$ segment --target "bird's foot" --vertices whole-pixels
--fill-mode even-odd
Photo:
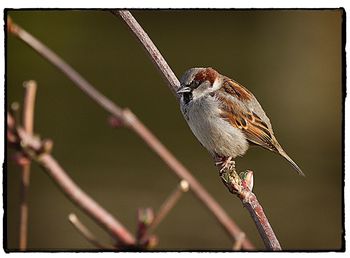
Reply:
[[[232,157],[216,157],[216,161],[215,164],[220,167],[220,173],[224,172],[226,170],[231,170],[235,168],[235,162]]]

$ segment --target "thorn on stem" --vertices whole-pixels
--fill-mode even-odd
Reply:
[[[16,165],[20,166],[22,167],[27,165],[30,164],[30,159],[27,157],[21,152],[16,152],[12,157]]]
[[[108,121],[109,125],[113,128],[117,128],[124,127],[125,125],[124,121],[122,119],[115,116],[109,116]]]
[[[50,154],[52,151],[54,142],[50,139],[45,139],[43,140],[42,141],[42,145],[40,151],[39,149],[39,154]]]

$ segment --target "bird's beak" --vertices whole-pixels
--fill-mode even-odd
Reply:
[[[187,93],[192,91],[193,90],[189,87],[185,86],[181,87],[177,92],[179,94]]]

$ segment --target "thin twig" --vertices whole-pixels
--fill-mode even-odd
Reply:
[[[186,180],[182,180],[177,186],[175,190],[168,197],[161,206],[154,219],[148,229],[148,234],[151,234],[156,228],[160,223],[167,215],[176,204],[182,195],[184,193],[188,191],[189,189],[189,185],[187,181]]]
[[[115,238],[119,241],[120,245],[126,247],[135,245],[135,239],[122,224],[118,221],[108,212],[82,190],[79,187],[68,175],[58,163],[49,153],[50,146],[49,141],[41,141],[40,139],[29,134],[21,127],[13,125],[13,119],[10,114],[7,114],[8,126],[7,130],[12,131],[12,135],[16,135],[16,141],[10,143],[32,159],[38,162],[41,166],[67,196],[71,200],[110,233]]]
[[[151,224],[154,219],[154,213],[153,209],[148,207],[149,208],[138,208],[137,213],[137,224],[136,239],[139,246],[148,246],[148,245],[147,230]]]
[[[121,120],[125,125],[129,127],[143,140],[148,144],[151,149],[157,153],[160,157],[174,172],[179,178],[187,181],[196,197],[208,208],[223,227],[233,239],[237,240],[242,232],[242,231],[210,194],[206,190],[178,160],[167,149],[131,111],[127,109],[122,109],[101,94],[96,90],[91,88],[94,87],[89,83],[70,66],[59,57],[51,50],[37,39],[16,24],[13,23],[11,19],[7,19],[7,30],[13,35],[17,37],[40,54],[44,58],[60,70],[91,98],[112,115],[116,118]],[[254,245],[246,238],[242,246],[246,249],[253,249]],[[172,79],[170,85],[173,93],[177,90],[178,80]],[[164,78],[169,78],[166,74]],[[153,58],[159,58],[159,55]]]
[[[140,227],[141,231],[139,239],[139,242],[142,246],[148,240],[149,236],[151,236],[154,231],[158,226],[175,206],[178,201],[184,192],[188,192],[190,188],[188,182],[185,180],[181,180],[178,184],[176,188],[166,199],[161,206],[155,217],[153,214],[153,211],[149,209],[144,209],[140,211],[142,216],[138,217],[146,217],[146,219],[139,220],[141,223]],[[147,224],[147,219],[149,221]]]
[[[264,242],[265,246],[268,250],[277,251],[282,250],[278,240],[264,212],[262,207],[257,199],[255,195],[252,191],[253,187],[253,172],[249,171],[243,172],[238,175],[236,171],[234,166],[223,169],[225,170],[220,170],[220,174],[222,181],[231,193],[237,196],[242,202],[244,206],[249,212],[255,223],[259,233]]]
[[[51,155],[45,154],[41,154],[39,161],[40,165],[45,169],[54,180],[61,188],[66,195],[96,221],[100,223],[103,227],[109,231],[113,237],[117,238],[121,243],[121,244],[126,246],[135,244],[135,239],[120,222],[119,222],[108,212],[84,192],[75,184],[63,169]]]
[[[100,242],[94,235],[79,219],[74,213],[70,213],[72,214],[69,214],[68,219],[77,231],[92,244],[98,248],[104,250],[117,250],[114,246],[105,244]]]
[[[116,105],[114,103],[99,92],[85,79],[77,72],[67,63],[55,53],[41,42],[26,31],[12,21],[9,17],[7,20],[7,27],[9,32],[20,39],[36,51],[62,72],[79,87],[79,89],[86,93],[86,94],[106,110],[110,113],[117,117],[121,117],[122,109]]]
[[[138,38],[144,48],[149,54],[153,63],[157,66],[156,67],[163,76],[169,87],[171,91],[177,99],[180,96],[176,92],[180,86],[180,82],[179,81],[157,48],[140,25],[131,14],[129,11],[110,11],[115,15],[120,15],[125,22],[132,31],[134,35]]]
[[[242,232],[241,236],[240,237],[237,241],[235,241],[233,245],[232,250],[237,251],[241,250],[242,249],[242,245],[244,240],[246,236],[245,237],[245,233]]]
[[[20,188],[20,214],[19,237],[19,249],[24,252],[27,248],[28,228],[28,196],[30,180],[30,171],[31,163],[29,160],[27,163],[22,165],[21,177]],[[35,99],[37,86],[35,81],[29,81],[24,83],[25,91],[24,103],[23,108],[23,127],[26,132],[31,135],[33,134],[34,113]]]
[[[23,107],[23,126],[27,133],[29,134],[33,134],[34,124],[34,114],[35,100],[37,88],[37,85],[35,81],[31,80],[30,81],[26,81],[23,85],[25,89],[25,95]]]

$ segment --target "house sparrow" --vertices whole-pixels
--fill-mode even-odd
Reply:
[[[221,171],[234,163],[233,159],[244,154],[250,145],[257,145],[281,155],[291,164],[300,175],[305,175],[297,165],[286,153],[278,142],[274,135],[270,121],[259,103],[252,93],[238,83],[231,79],[218,73],[217,71],[209,67],[210,68],[192,68],[186,71],[180,80],[181,86],[177,93],[180,94],[180,102],[181,110],[189,126],[194,134],[200,142],[213,156],[221,166]]]

